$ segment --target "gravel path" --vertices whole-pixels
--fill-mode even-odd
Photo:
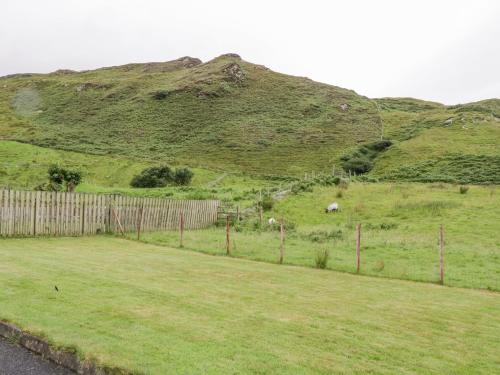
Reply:
[[[9,342],[2,338],[0,338],[0,375],[74,375],[74,373],[55,364],[47,361],[25,349]]]

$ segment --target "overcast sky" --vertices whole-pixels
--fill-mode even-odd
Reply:
[[[165,61],[188,55],[205,61],[224,53],[232,52],[240,54],[244,60],[264,65],[276,71],[301,76],[351,89],[370,97],[395,96],[409,96],[451,104],[500,96],[500,0],[409,0],[277,1],[175,0],[1,0],[0,5],[0,75],[22,72],[49,72],[61,68],[80,70],[136,62]]]

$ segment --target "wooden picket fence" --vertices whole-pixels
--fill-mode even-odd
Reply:
[[[19,236],[75,236],[117,232],[122,230],[126,232],[135,231],[139,228],[143,231],[166,230],[179,228],[181,214],[184,221],[184,229],[197,229],[209,226],[217,221],[219,200],[172,200],[157,198],[149,198],[129,197],[117,195],[105,195],[56,192],[0,190],[0,236],[6,237]]]

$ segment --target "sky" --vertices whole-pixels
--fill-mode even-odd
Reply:
[[[265,0],[239,1],[213,0],[207,1],[179,0],[1,0],[0,5],[0,76],[24,72],[46,73],[62,68],[80,70],[137,62],[166,61],[183,56],[199,57],[203,62],[225,53],[237,53],[246,61],[264,65],[273,70],[351,89],[369,97],[413,97],[450,104],[464,103],[493,97],[500,98],[500,0],[391,0],[295,1]]]

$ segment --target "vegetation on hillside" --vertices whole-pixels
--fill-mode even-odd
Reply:
[[[19,75],[0,78],[0,134],[4,139],[19,140],[42,146],[93,154],[117,154],[139,159],[154,159],[160,162],[183,164],[272,175],[297,175],[306,170],[330,169],[340,155],[358,144],[373,141],[380,137],[381,124],[377,109],[372,101],[349,90],[315,82],[308,79],[276,73],[262,66],[249,63],[234,55],[224,55],[203,64],[189,58],[164,63],[148,64],[133,64],[90,71],[57,73],[46,75]]]
[[[162,166],[146,168],[139,174],[133,177],[130,184],[132,187],[141,188],[152,188],[165,187],[169,185],[185,186],[190,184],[194,174],[189,168],[178,168],[174,170],[167,165]]]
[[[500,184],[500,99],[495,99],[462,105],[445,107],[439,104],[410,99],[390,98],[392,99],[377,99],[384,125],[384,136],[395,141],[393,146],[386,152],[377,157],[370,175],[382,179],[396,181],[400,180],[426,182],[440,181],[445,182],[481,184]]]
[[[168,62],[125,65],[80,72],[63,70],[48,74],[20,74],[0,78],[0,139],[15,140],[54,149],[77,151],[83,154],[109,156],[131,160],[143,168],[126,173],[131,177],[119,187],[126,188],[132,177],[141,170],[159,164],[171,164],[256,175],[301,177],[311,171],[328,172],[345,164],[344,168],[385,180],[436,181],[482,184],[499,183],[498,165],[500,134],[500,99],[494,99],[452,106],[409,98],[384,98],[372,100],[345,89],[274,72],[262,66],[249,63],[231,53],[204,63],[197,59],[186,57]],[[391,139],[395,144],[384,153],[372,153],[366,146],[381,139]]]

